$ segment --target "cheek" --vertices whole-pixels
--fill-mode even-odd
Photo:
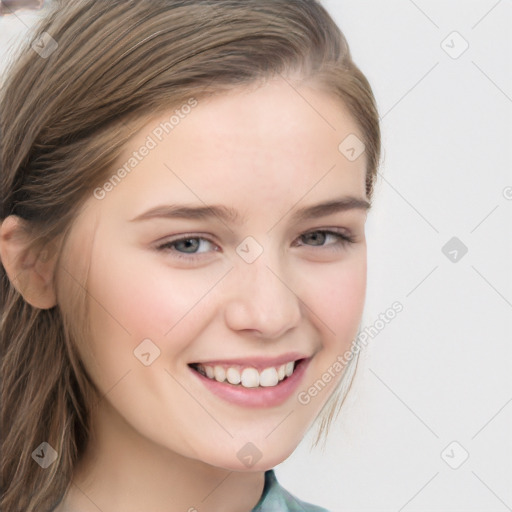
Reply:
[[[129,380],[139,382],[146,381],[148,385],[157,376],[156,368],[175,358],[183,348],[179,339],[165,335],[185,312],[189,302],[186,297],[186,293],[176,293],[175,287],[180,283],[173,283],[165,278],[165,273],[160,274],[143,258],[135,251],[117,251],[98,240],[96,248],[92,255],[87,282],[90,330],[90,336],[82,353],[84,361],[98,387],[104,391],[110,389],[130,371]],[[151,356],[156,358],[151,366],[152,372],[138,360],[134,351],[140,346],[146,347],[143,352],[148,351],[148,344],[140,345],[146,339],[152,340],[149,346]],[[125,380],[119,387],[120,391],[127,385]],[[116,395],[119,400],[125,395]],[[182,338],[182,344],[186,344],[186,339]]]
[[[195,337],[195,330],[202,328],[198,316],[203,310],[204,298],[222,275],[222,271],[203,271],[172,268],[166,264],[164,255],[152,254],[139,250],[125,251],[121,257],[113,257],[116,253],[113,248],[94,255],[89,274],[88,289],[90,293],[91,323],[96,341],[107,337],[109,345],[117,350],[127,352],[133,359],[133,350],[145,339],[149,337],[162,351],[176,359]]]
[[[101,328],[110,333],[113,343],[117,341],[125,343],[129,337],[128,344],[136,346],[144,337],[160,341],[184,313],[191,300],[192,291],[181,283],[171,279],[166,275],[165,268],[161,271],[148,264],[147,259],[128,253],[120,258],[114,258],[109,255],[97,258],[91,265],[88,283],[88,289],[92,298],[97,300],[91,300],[91,322],[96,328]]]
[[[341,350],[348,347],[357,334],[363,311],[366,293],[366,259],[363,251],[360,256],[352,258],[351,260],[339,265],[327,266],[315,275],[315,280],[311,282],[309,295],[312,306],[309,306],[318,317],[322,324],[321,331],[326,332],[325,345]]]
[[[88,283],[88,288],[90,292],[107,311],[96,308],[98,312],[95,319],[96,323],[112,324],[116,322],[134,337],[141,335],[145,337],[161,337],[165,328],[169,328],[173,318],[173,313],[176,309],[180,309],[180,295],[171,294],[170,283],[163,282],[148,267],[147,263],[132,256],[115,259],[108,257],[102,259],[101,264],[92,266]]]

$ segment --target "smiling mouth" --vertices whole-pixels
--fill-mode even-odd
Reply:
[[[260,371],[249,365],[244,366],[236,365],[232,366],[224,365],[210,365],[202,363],[191,363],[188,366],[208,379],[236,387],[254,388],[269,387],[275,387],[292,375],[296,369],[305,359],[294,360],[281,365],[275,366],[271,366]]]

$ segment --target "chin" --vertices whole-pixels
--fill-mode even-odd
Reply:
[[[212,460],[204,461],[210,464],[227,470],[241,472],[260,472],[270,470],[287,459],[295,450],[296,446],[291,447],[286,451],[280,451],[276,453],[275,448],[270,446],[260,450],[252,443],[248,442],[241,447],[237,452],[227,457],[224,451],[223,456],[216,460]]]

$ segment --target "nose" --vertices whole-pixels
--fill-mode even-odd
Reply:
[[[269,261],[264,252],[257,260],[249,264],[242,260],[236,262],[236,268],[231,272],[230,281],[228,285],[232,291],[229,295],[225,308],[225,321],[229,328],[236,331],[248,331],[262,338],[279,338],[299,324],[302,314],[302,303],[296,294],[288,272],[284,272],[281,265]]]

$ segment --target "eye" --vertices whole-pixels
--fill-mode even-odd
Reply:
[[[189,236],[185,237],[182,237],[178,239],[168,241],[158,246],[157,250],[173,252],[175,257],[187,259],[194,259],[196,255],[208,252],[208,245],[216,246],[209,240],[205,238],[196,236]],[[207,246],[205,250],[198,250],[199,248]],[[218,247],[213,250],[218,250]]]
[[[337,248],[344,247],[355,242],[355,238],[349,235],[339,232],[331,230],[316,230],[301,235],[299,238],[304,241],[309,241],[313,242],[311,246],[324,247],[335,246],[332,248]],[[330,239],[334,239],[334,243],[324,243]]]

